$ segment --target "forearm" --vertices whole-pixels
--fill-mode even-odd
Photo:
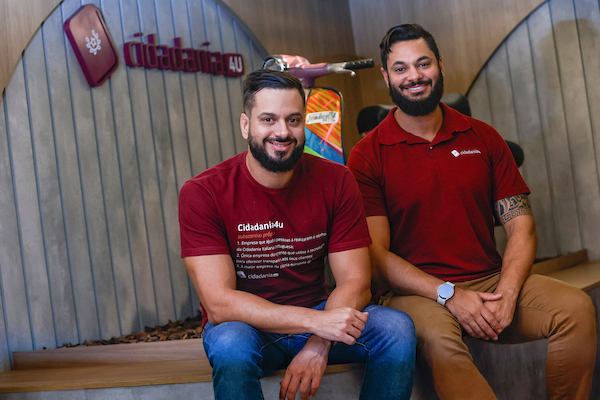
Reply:
[[[516,299],[521,288],[530,273],[531,267],[534,261],[537,247],[537,235],[533,218],[530,216],[522,216],[518,225],[506,227],[508,239],[506,248],[504,254],[500,280],[496,292],[503,294],[503,297],[510,297]]]
[[[444,281],[424,272],[412,264],[382,246],[372,245],[369,250],[371,255],[373,274],[373,279],[380,285],[394,292],[409,295],[417,295],[435,300],[437,297],[437,289]]]
[[[370,287],[370,281],[367,282],[356,280],[347,281],[337,285],[330,295],[326,303],[325,309],[327,310],[344,307],[350,307],[360,311],[364,309],[368,304],[371,298]]]
[[[277,305],[256,295],[236,289],[236,278],[230,257],[221,255],[216,256],[189,258],[184,259],[191,280],[201,300],[202,305],[207,314],[209,321],[213,324],[217,324],[230,321],[239,321],[247,323],[259,329],[276,333],[301,333],[310,331],[312,321],[316,319],[318,311],[301,307]],[[212,275],[225,271],[216,278]],[[211,268],[205,266],[210,264]]]
[[[253,294],[233,289],[225,291],[219,300],[208,301],[204,300],[203,305],[207,313],[209,321],[214,324],[232,321],[238,321],[246,323],[260,330],[275,333],[289,334],[309,332],[313,331],[314,322],[319,316],[320,311],[314,310],[309,308],[296,306],[278,305]]]

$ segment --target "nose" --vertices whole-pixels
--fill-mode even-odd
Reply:
[[[416,67],[415,68],[414,66],[409,68],[406,75],[407,80],[411,82],[416,82],[420,81],[423,76],[422,72]]]
[[[288,125],[286,120],[284,119],[280,119],[277,124],[275,129],[274,130],[274,135],[278,138],[286,138],[290,136],[291,132]]]

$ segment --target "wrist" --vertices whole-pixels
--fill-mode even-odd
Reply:
[[[321,337],[314,334],[312,334],[309,339],[308,339],[306,344],[305,347],[314,347],[319,349],[325,353],[328,353],[331,348],[333,343],[329,340],[322,338]]]
[[[504,287],[499,285],[494,292],[494,293],[498,294],[502,294],[502,299],[507,300],[516,300],[518,297],[520,290],[518,290],[512,287]]]

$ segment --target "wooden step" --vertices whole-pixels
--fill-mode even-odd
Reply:
[[[16,352],[13,353],[14,363],[14,370],[94,366],[110,364],[122,364],[152,362],[169,361],[199,360],[203,362],[207,361],[201,338],[181,340],[106,345],[96,346],[81,346],[77,347]]]
[[[122,344],[99,346],[89,346],[20,352],[14,352],[15,370],[0,374],[0,393],[119,387],[205,382],[212,381],[212,371],[203,349],[202,338],[161,342]],[[326,374],[343,372],[364,368],[361,364],[330,365],[326,369]],[[286,370],[279,370],[272,376],[283,376]]]
[[[589,261],[579,265],[565,269],[552,272],[546,275],[565,282],[586,292],[600,286],[600,261]]]

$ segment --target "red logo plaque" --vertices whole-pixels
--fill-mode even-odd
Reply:
[[[88,4],[78,9],[64,24],[64,29],[80,64],[89,85],[93,87],[102,85],[112,74],[117,68],[119,64],[119,59],[116,47],[105,24],[100,11],[93,4]]]

